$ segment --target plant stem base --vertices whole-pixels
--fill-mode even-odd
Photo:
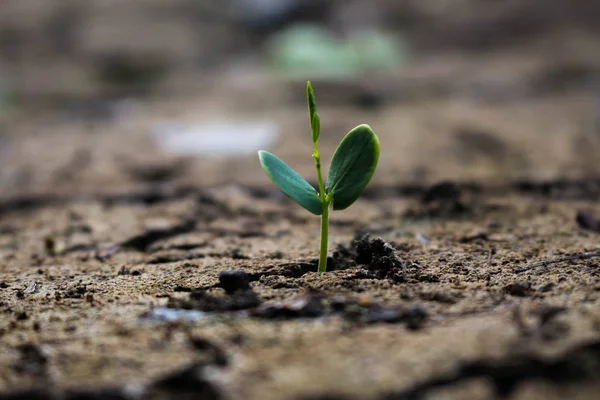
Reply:
[[[329,211],[329,202],[323,205],[323,212],[321,216],[321,235],[320,254],[318,268],[318,272],[326,272],[327,270],[328,239]]]

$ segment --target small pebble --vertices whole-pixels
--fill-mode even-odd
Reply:
[[[250,278],[247,272],[240,270],[229,269],[224,271],[219,274],[219,283],[220,287],[224,289],[228,294],[232,294],[237,291],[250,289]]]
[[[581,228],[592,231],[596,232],[600,232],[600,222],[595,216],[588,212],[583,210],[578,210],[576,217],[576,221]]]
[[[37,288],[37,284],[34,280],[24,291],[23,293],[26,294],[30,294],[35,292]]]

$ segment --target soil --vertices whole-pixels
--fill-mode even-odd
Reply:
[[[587,79],[600,74],[600,59],[583,48],[580,69],[564,64],[551,52],[528,53],[520,49],[485,55],[442,56],[417,62],[400,76],[367,78],[351,83],[314,82],[322,123],[320,151],[326,161],[345,132],[359,123],[369,122],[382,142],[380,166],[363,196],[348,210],[331,213],[329,273],[316,273],[319,220],[283,196],[265,177],[254,154],[232,158],[223,156],[181,157],[157,148],[148,132],[165,118],[190,123],[214,118],[269,119],[281,126],[281,138],[273,151],[305,176],[314,176],[305,105],[293,93],[303,93],[302,85],[259,75],[250,82],[234,84],[229,73],[199,84],[202,94],[146,98],[124,119],[105,114],[105,103],[84,103],[76,116],[25,110],[3,125],[0,147],[0,399],[128,399],[145,398],[377,400],[422,399],[597,399],[600,392],[600,181],[596,156],[600,148],[597,98]]]

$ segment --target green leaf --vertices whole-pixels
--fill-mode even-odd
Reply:
[[[311,121],[311,127],[313,143],[316,145],[318,141],[320,133],[320,119],[318,115],[319,114],[314,114],[313,118]]]
[[[380,147],[378,138],[369,126],[364,124],[356,127],[349,132],[340,143],[334,154],[331,162],[327,180],[326,192],[332,196],[333,210],[342,210],[350,206],[360,195],[369,182],[376,168],[379,157]]]
[[[312,213],[316,215],[321,215],[323,211],[321,203],[316,190],[302,177],[276,156],[266,151],[258,151],[259,157],[261,165],[269,177],[287,196],[291,198],[304,208]]]
[[[311,126],[312,138],[313,144],[317,144],[319,138],[320,132],[320,119],[317,113],[316,106],[316,101],[313,89],[309,80],[307,83],[307,97],[309,112],[309,117]]]

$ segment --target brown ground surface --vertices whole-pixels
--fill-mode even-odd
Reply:
[[[337,86],[315,83],[322,121],[322,154],[327,160],[344,132],[358,123],[368,122],[379,135],[383,147],[378,172],[362,198],[352,208],[332,215],[331,250],[337,270],[322,275],[315,272],[319,220],[281,196],[262,173],[255,156],[230,159],[215,157],[181,159],[154,147],[148,133],[153,123],[169,117],[192,122],[210,118],[269,118],[281,125],[283,135],[274,151],[308,177],[313,175],[304,104],[289,93],[302,92],[301,86],[273,82],[260,90],[261,76],[238,88],[227,78],[203,87],[205,97],[151,99],[125,121],[78,122],[44,115],[21,114],[2,137],[0,224],[0,389],[8,399],[19,393],[37,398],[137,398],[284,399],[564,399],[597,399],[600,392],[600,283],[598,258],[572,259],[545,265],[538,262],[598,251],[597,223],[591,220],[586,231],[575,221],[578,209],[600,216],[600,181],[596,180],[598,148],[597,103],[592,93],[580,87],[590,73],[583,67],[565,78],[554,60],[517,52],[469,59],[430,60],[409,70],[392,89],[385,79],[369,81],[383,103],[379,109],[367,111],[351,104],[326,101],[331,90],[346,90],[350,94],[331,98],[352,99],[358,85]],[[229,268],[247,271],[251,289],[226,294],[218,275]],[[160,318],[166,307],[199,311],[170,322]],[[588,59],[585,65],[597,74],[598,60]],[[389,93],[409,93],[408,98],[389,98]],[[391,253],[378,236],[396,249]]]

